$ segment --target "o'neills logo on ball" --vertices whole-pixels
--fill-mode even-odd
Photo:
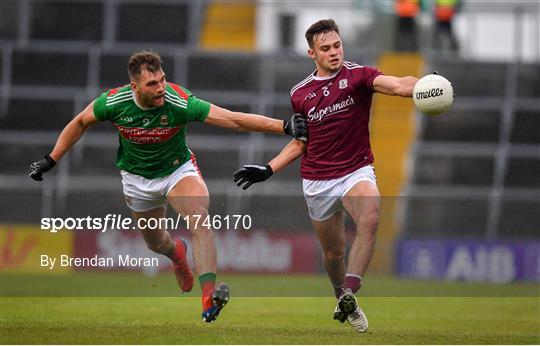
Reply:
[[[432,97],[442,96],[443,94],[443,89],[435,88],[431,89],[431,90],[423,92],[417,92],[416,95],[416,99],[424,99]]]

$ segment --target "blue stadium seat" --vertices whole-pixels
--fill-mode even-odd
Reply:
[[[271,231],[309,231],[313,228],[307,215],[307,209],[304,198],[300,193],[298,196],[269,196],[253,195],[250,200],[250,207],[249,212],[253,221],[253,225],[255,229],[259,228]]]
[[[422,196],[408,196],[408,206],[407,213],[405,217],[406,224],[406,228],[411,235],[429,236],[449,236],[453,235],[472,236],[485,236],[487,217],[487,198],[481,198],[477,199],[469,198],[457,198],[438,196],[420,197]]]
[[[540,152],[537,158],[522,158],[510,157],[506,173],[505,180],[506,186],[511,187],[536,188],[540,188]]]
[[[482,186],[487,187],[493,185],[494,159],[490,156],[481,156],[465,157],[457,155],[448,156],[444,155],[428,154],[422,154],[416,157],[415,170],[415,174],[412,181],[416,184],[429,185],[447,185],[470,186]]]
[[[519,110],[515,112],[514,124],[512,129],[511,140],[513,143],[517,143],[540,144],[540,110],[536,111],[519,111]]]
[[[116,166],[117,151],[117,147],[103,147],[85,146],[82,152],[82,157],[76,160],[72,160],[71,172],[74,174],[89,175],[110,175],[115,176],[119,174],[119,170]],[[111,134],[111,138],[115,138],[115,135]]]
[[[119,184],[119,189],[113,192],[107,191],[99,191],[99,193],[92,193],[76,191],[73,191],[69,193],[66,199],[66,208],[63,213],[59,210],[55,210],[55,217],[86,217],[90,215],[94,217],[103,217],[109,214],[113,214],[122,215],[122,217],[131,217],[131,213],[125,203],[124,196],[121,189],[121,184]]]
[[[462,96],[504,96],[508,65],[504,63],[475,62],[469,61],[458,60],[456,61],[433,61],[431,65],[433,69],[438,71],[438,73],[450,80],[457,95]],[[471,75],[471,71],[474,71],[474,76]]]
[[[13,174],[19,176],[26,176],[30,165],[33,161],[41,159],[43,155],[50,152],[54,146],[54,142],[49,144],[35,144],[13,145],[2,145],[2,149],[0,152],[0,161],[4,163],[2,166],[2,174]],[[31,183],[30,179],[27,183]]]
[[[32,16],[32,22],[30,35],[32,39],[74,40],[78,41],[98,41],[102,39],[103,17],[104,19],[103,4],[99,2],[83,2],[77,1],[68,3],[55,1],[42,1],[38,2],[31,2],[32,10],[36,15]]]
[[[24,190],[18,189],[14,190],[6,189],[2,189],[2,193],[0,196],[0,205],[5,206],[11,205],[16,207],[4,207],[0,208],[0,218],[3,224],[18,223],[28,224],[33,223],[39,224],[41,219],[40,213],[38,212],[41,208],[42,199],[41,198],[41,189],[33,190]],[[37,182],[32,182],[29,177],[28,184],[40,184]],[[37,211],[35,212],[28,212],[30,211]]]
[[[510,196],[505,196],[503,199],[501,214],[498,231],[501,237],[507,236],[508,237],[538,237],[538,231],[540,228],[540,215],[538,212],[540,209],[540,197],[529,200],[517,199]]]
[[[523,64],[518,66],[518,78],[517,97],[540,97],[540,64]]]
[[[88,58],[87,54],[59,52],[52,51],[47,53],[28,50],[16,50],[13,52],[12,81],[12,85],[51,86],[75,86],[82,87],[87,84],[87,76]]]
[[[0,119],[0,128],[4,129],[19,130],[54,130],[59,132],[73,117],[73,102],[70,100],[49,100],[18,98],[11,98],[9,101],[7,115]]]
[[[283,101],[285,105],[274,105],[272,109],[272,111],[269,115],[275,118],[286,120],[290,119],[291,115],[293,114],[293,110],[288,97],[284,95],[285,99],[284,98]]]
[[[305,79],[308,75],[314,71],[313,61],[310,58],[301,56],[291,56],[284,59],[276,59],[275,63],[274,90],[278,92],[284,92],[288,94],[295,85]]]
[[[454,141],[477,142],[498,142],[499,138],[499,130],[501,113],[497,111],[450,109],[444,116],[434,117],[424,117],[425,126],[422,135],[422,140]]]
[[[118,12],[117,25],[118,34],[117,40],[125,42],[160,42],[178,44],[186,44],[188,40],[189,16],[187,5],[170,2],[166,4],[161,3],[148,3],[124,2],[119,4]]]
[[[19,20],[18,13],[18,2],[14,1],[3,1],[1,6],[0,17],[0,39],[15,39],[17,36],[18,24]]]
[[[203,177],[211,179],[222,179],[230,178],[232,184],[232,174],[239,168],[238,157],[238,148],[230,147],[230,150],[224,151],[220,151],[197,149],[192,149],[196,157],[197,164],[201,171]],[[189,144],[189,137],[188,142]]]
[[[233,56],[207,55],[194,55],[189,57],[189,67],[187,79],[187,85],[193,89],[204,89],[230,91],[251,91],[256,92],[259,88],[259,67],[260,61],[256,56],[246,55]]]

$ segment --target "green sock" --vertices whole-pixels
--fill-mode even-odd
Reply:
[[[204,296],[208,296],[212,293],[211,292],[215,285],[215,283],[217,276],[214,272],[209,272],[199,276],[199,281],[203,295]]]
[[[212,301],[210,298],[212,294],[212,290],[214,289],[215,285],[216,277],[216,273],[209,272],[199,276],[199,281],[201,286],[202,294],[203,309],[206,310],[212,305]]]

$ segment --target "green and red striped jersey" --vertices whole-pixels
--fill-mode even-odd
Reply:
[[[159,178],[170,174],[180,166],[189,160],[191,153],[186,144],[185,138],[187,123],[196,121],[203,122],[206,118],[210,110],[210,104],[197,98],[188,90],[172,83],[167,83],[166,88],[164,105],[158,108],[144,109],[137,105],[134,95],[129,85],[112,89],[102,94],[94,101],[93,110],[96,118],[101,121],[108,120],[119,130],[119,147],[117,157],[117,167],[128,172],[142,176],[149,179]]]

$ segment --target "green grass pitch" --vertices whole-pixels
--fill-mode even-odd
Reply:
[[[540,344],[540,299],[538,295],[538,285],[494,285],[450,284],[401,280],[390,278],[371,278],[360,292],[359,302],[369,318],[370,328],[366,334],[357,334],[347,323],[341,324],[331,318],[336,300],[329,296],[327,279],[323,276],[223,276],[231,287],[232,299],[215,324],[207,325],[200,320],[200,300],[197,285],[189,295],[179,295],[172,275],[161,275],[149,278],[139,274],[114,274],[110,273],[44,277],[2,275],[2,295],[0,305],[1,342],[11,344],[133,344],[416,344]],[[82,296],[61,297],[69,292]],[[459,292],[469,296],[458,296]]]

